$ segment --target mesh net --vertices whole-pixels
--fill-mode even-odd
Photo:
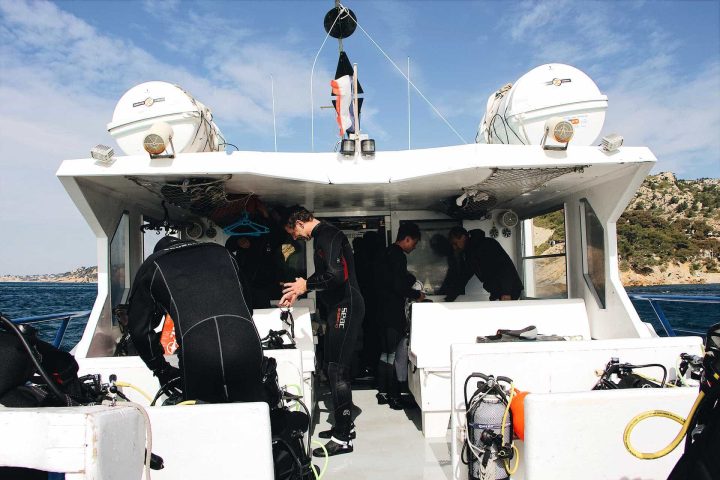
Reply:
[[[558,168],[533,168],[505,169],[495,168],[490,176],[481,182],[467,187],[462,187],[467,196],[460,207],[455,202],[455,196],[444,201],[447,208],[447,213],[454,218],[469,219],[479,219],[484,218],[488,211],[521,194],[535,190],[548,182],[565,174],[581,170],[583,167],[562,167]]]
[[[171,204],[195,215],[208,218],[221,227],[228,226],[255,204],[250,202],[254,197],[253,193],[230,194],[225,191],[225,182],[230,179],[232,175],[225,175],[219,178],[186,178],[160,181],[156,178],[131,176],[125,177],[129,180],[146,189]]]

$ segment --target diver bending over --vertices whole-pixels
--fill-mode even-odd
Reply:
[[[157,243],[154,253],[145,260],[138,270],[130,295],[128,317],[131,338],[141,358],[163,385],[178,377],[182,379],[183,398],[208,402],[264,401],[261,368],[263,356],[260,340],[244,296],[237,265],[223,246],[211,243],[197,243],[166,236]],[[165,313],[169,314],[175,324],[180,369],[170,366],[164,358],[158,335],[153,330]]]
[[[296,278],[295,282],[285,283],[284,294],[280,301],[280,306],[291,306],[299,296],[310,290],[318,291],[317,298],[325,307],[327,326],[325,337],[325,357],[332,396],[335,425],[330,431],[320,433],[321,438],[331,438],[325,447],[330,455],[353,452],[352,438],[356,435],[351,417],[352,405],[352,394],[350,380],[350,366],[358,333],[361,328],[364,315],[364,302],[356,279],[353,252],[345,235],[333,225],[317,220],[305,207],[295,206],[288,211],[285,229],[295,239],[314,240],[314,259],[315,273],[307,279]],[[321,448],[313,451],[313,456],[324,456]]]

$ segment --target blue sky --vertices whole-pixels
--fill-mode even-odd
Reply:
[[[272,150],[274,142],[270,75],[274,75],[279,151],[310,151],[310,68],[325,35],[321,22],[334,1],[74,1],[60,2],[0,0],[0,216],[5,232],[0,238],[0,275],[60,272],[97,263],[94,237],[54,175],[62,159],[85,157],[96,143],[114,144],[106,130],[117,100],[129,88],[144,81],[161,80],[179,84],[211,108],[227,140],[244,150]],[[345,4],[356,12],[360,24],[403,70],[410,56],[412,80],[468,143],[473,141],[488,95],[536,66],[550,62],[568,63],[586,72],[610,99],[603,133],[618,132],[624,136],[626,145],[648,145],[660,160],[653,172],[673,170],[680,178],[720,177],[720,1],[609,2],[373,1],[356,0]],[[361,127],[375,138],[379,149],[407,149],[407,86],[404,79],[359,30],[343,43],[352,61],[358,63],[366,98]],[[313,79],[315,106],[315,150],[329,152],[337,141],[334,114],[318,107],[329,104],[329,85],[337,58],[337,42],[330,38],[319,56]],[[462,143],[417,94],[411,95],[413,149]]]

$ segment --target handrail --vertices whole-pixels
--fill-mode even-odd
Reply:
[[[81,311],[67,312],[35,316],[23,317],[12,320],[13,323],[18,324],[31,324],[44,323],[52,321],[62,320],[61,326],[59,326],[52,343],[54,347],[59,348],[65,334],[69,321],[76,318],[88,317],[92,311],[88,310],[86,311]]]
[[[678,332],[694,335],[704,336],[705,332],[684,328],[680,328],[674,329],[668,320],[659,302],[677,302],[700,303],[709,303],[711,304],[720,303],[720,296],[710,295],[705,296],[691,295],[648,294],[642,293],[628,293],[630,300],[640,300],[647,301],[650,305],[661,324],[667,335],[671,337],[676,337]]]

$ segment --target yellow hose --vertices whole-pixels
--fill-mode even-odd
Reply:
[[[329,455],[325,446],[320,442],[313,440],[312,439],[311,444],[319,445],[325,455],[324,464],[319,474],[316,470],[316,468],[311,462],[311,467],[316,480],[321,480],[325,474],[329,461]]]
[[[149,402],[152,402],[152,397],[150,396],[144,391],[138,387],[134,385],[127,382],[116,381],[115,384],[116,386],[123,387],[131,388],[135,390],[139,393],[143,395]]]
[[[512,440],[513,431],[510,433],[511,443],[512,447],[515,454],[516,461],[514,467],[510,468],[510,461],[507,459],[503,459],[506,471],[509,475],[513,475],[517,470],[519,466],[519,454],[517,448]],[[511,384],[511,389],[505,411],[502,420],[501,435],[504,440],[506,420],[510,410],[510,405],[515,394],[514,384]]]
[[[624,430],[623,439],[625,447],[633,456],[642,459],[655,459],[663,457],[671,452],[676,448],[686,435],[692,419],[705,394],[701,391],[695,401],[686,419],[683,418],[671,412],[660,410],[653,410],[644,412],[632,418]],[[653,453],[645,453],[637,451],[630,443],[630,436],[632,431],[639,422],[652,417],[658,417],[672,419],[683,426],[677,435],[668,446]]]
[[[195,400],[187,400],[182,402],[181,402],[176,405],[194,405],[198,402]]]

